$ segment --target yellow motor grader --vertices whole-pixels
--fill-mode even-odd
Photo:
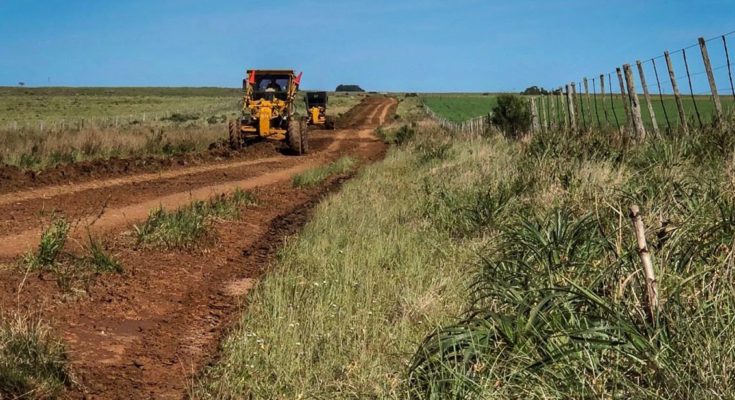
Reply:
[[[306,92],[305,96],[306,108],[308,117],[307,118],[307,124],[310,126],[314,126],[329,129],[334,129],[335,125],[332,117],[326,114],[327,110],[328,97],[327,92]]]
[[[301,155],[308,152],[308,129],[304,119],[296,115],[294,102],[301,79],[301,74],[297,75],[291,70],[247,70],[247,78],[243,80],[244,97],[242,103],[241,117],[229,123],[229,143],[232,148],[239,149],[251,142],[263,139],[286,141],[290,149],[295,153]]]

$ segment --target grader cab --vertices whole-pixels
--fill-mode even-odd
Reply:
[[[322,127],[328,129],[334,129],[335,124],[333,118],[327,115],[327,111],[328,97],[327,92],[307,92],[305,95],[305,99],[308,118],[306,123],[310,126]]]
[[[241,117],[229,123],[229,141],[232,148],[239,149],[251,142],[263,139],[285,141],[293,152],[300,155],[308,152],[308,131],[305,121],[296,115],[294,102],[301,79],[301,74],[297,75],[291,70],[247,70],[247,79],[243,80],[244,97],[242,103]]]

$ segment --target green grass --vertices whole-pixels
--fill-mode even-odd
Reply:
[[[491,94],[487,96],[475,94],[421,95],[425,104],[440,116],[455,122],[460,122],[488,114],[496,104],[496,95]],[[601,127],[605,129],[609,127],[625,126],[626,116],[622,100],[619,94],[614,94],[611,98],[608,93],[604,98],[604,105],[602,96],[590,96],[589,104],[584,96],[577,96],[576,101],[579,110],[584,110],[584,117],[580,116],[580,125],[597,128]],[[695,101],[699,111],[704,126],[712,122],[714,107],[709,96],[696,95],[694,99],[684,94],[682,99],[688,124],[692,128],[700,127],[694,105]],[[670,95],[663,95],[663,103],[657,94],[652,99],[653,107],[659,128],[663,131],[667,130],[669,125],[675,130],[679,123],[679,116],[674,97]],[[563,96],[549,96],[545,102],[538,102],[539,118],[543,119],[542,103],[550,122],[563,124],[564,119],[565,105]],[[651,130],[652,124],[649,111],[643,95],[639,93],[644,124]],[[725,113],[731,113],[735,111],[735,103],[732,97],[722,95],[721,100]],[[665,121],[668,115],[669,124]],[[598,126],[598,114],[600,123]]]
[[[421,98],[427,106],[440,116],[454,122],[462,122],[474,118],[489,114],[492,109],[496,104],[496,100],[497,96],[493,94],[484,95],[480,94],[437,94],[433,95],[421,95]]]
[[[307,188],[316,186],[333,176],[345,174],[353,170],[356,161],[350,157],[341,157],[341,158],[329,164],[310,169],[298,175],[293,178],[293,185],[296,187]]]
[[[37,321],[16,316],[0,320],[0,398],[33,398],[37,399],[54,398],[61,393],[64,388],[72,384],[72,379],[68,369],[66,352],[62,343],[51,334],[47,326]]]
[[[206,201],[196,201],[187,206],[174,211],[168,212],[161,207],[151,211],[148,218],[143,225],[134,227],[138,244],[143,246],[168,249],[187,248],[195,247],[206,237],[214,220],[233,220],[240,217],[242,207],[255,204],[256,200],[252,193],[237,189],[233,194],[226,196],[219,196]]]
[[[342,190],[319,205],[312,220],[298,237],[287,245],[280,255],[278,264],[249,297],[249,305],[239,326],[223,344],[221,361],[207,372],[206,379],[197,385],[195,398],[269,398],[273,399],[318,398],[360,399],[399,393],[404,372],[416,345],[427,332],[448,321],[461,309],[467,281],[465,264],[474,258],[474,246],[460,246],[449,240],[448,233],[426,225],[421,199],[437,162],[420,159],[411,150],[391,150],[384,163],[367,168],[344,186]],[[476,160],[492,154],[481,153]]]

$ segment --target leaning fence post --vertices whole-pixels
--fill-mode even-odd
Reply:
[[[629,130],[632,126],[632,117],[629,106],[628,101],[628,97],[626,93],[626,90],[621,68],[616,68],[616,72],[619,80],[620,89],[620,93],[625,113],[626,121],[625,125]]]
[[[723,121],[723,114],[722,107],[718,93],[710,59],[707,50],[705,39],[700,37],[699,42],[704,64],[708,78],[711,91],[711,95],[715,110],[714,121],[716,126],[720,126]]]
[[[631,67],[629,64],[624,64],[624,69],[628,92],[632,121],[636,137],[640,141],[645,139],[646,134],[641,115],[641,110],[639,100],[636,92],[634,79]]]
[[[636,61],[638,69],[645,100],[646,100],[649,113],[654,133],[657,137],[660,134],[658,125],[652,102],[646,80],[643,67],[641,61]]]
[[[608,112],[605,103],[606,105],[605,92],[605,78],[604,74],[600,74],[600,89],[603,112],[605,118],[605,122],[608,127],[610,125]]]
[[[688,125],[684,108],[681,96],[678,87],[675,74],[669,52],[665,50],[664,55],[667,65],[670,79],[675,98],[676,103],[679,116],[680,125],[684,133],[688,133]]]
[[[592,107],[590,94],[589,89],[588,79],[585,77],[583,80],[583,82],[585,94],[586,104],[587,102],[586,112],[589,116],[588,120],[590,121],[589,126],[592,127],[593,123],[592,124],[593,118]]]
[[[659,308],[658,290],[658,286],[652,262],[651,255],[648,249],[645,234],[645,227],[641,216],[639,207],[634,205],[629,208],[630,213],[630,217],[633,223],[637,244],[637,250],[643,266],[645,276],[646,292],[646,310],[651,322],[655,321],[656,314]]]

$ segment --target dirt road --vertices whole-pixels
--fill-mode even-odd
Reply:
[[[13,267],[0,270],[0,305],[1,309],[35,313],[49,321],[68,343],[72,367],[78,384],[67,396],[74,398],[115,399],[160,398],[182,398],[197,372],[213,355],[224,330],[231,324],[246,293],[265,270],[285,237],[296,233],[308,218],[309,212],[325,193],[339,186],[339,180],[318,189],[300,190],[291,187],[293,175],[346,155],[368,162],[380,159],[386,146],[373,135],[374,129],[395,113],[396,99],[377,96],[367,99],[343,117],[335,131],[315,131],[312,136],[312,153],[304,157],[289,156],[273,151],[258,158],[216,162],[204,165],[182,166],[163,171],[24,188],[0,194],[0,259],[8,264],[37,245],[42,228],[54,212],[75,220],[72,242],[90,230],[94,236],[102,237],[125,267],[125,274],[99,276],[86,290],[84,295],[71,298],[61,293],[52,278],[44,276],[26,276]],[[143,222],[151,209],[160,206],[170,209],[237,189],[253,190],[261,205],[248,209],[240,221],[218,225],[209,245],[195,251],[157,251],[136,248],[130,235],[124,234],[136,223]]]

